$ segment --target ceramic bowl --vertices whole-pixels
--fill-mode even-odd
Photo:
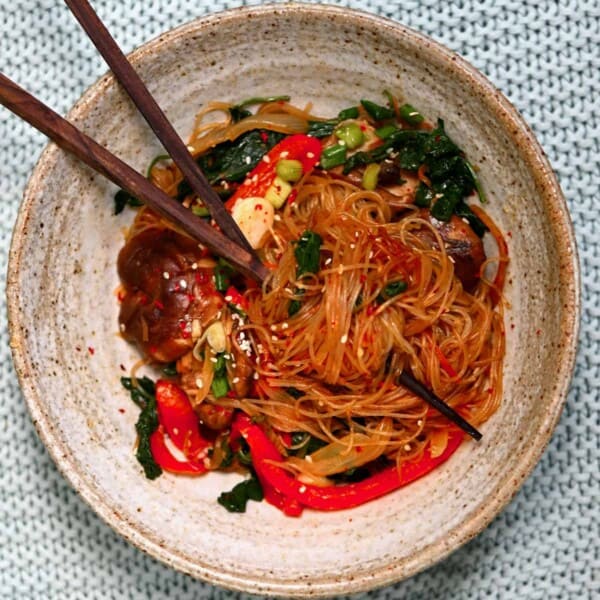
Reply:
[[[229,514],[215,502],[220,491],[231,487],[237,475],[213,474],[200,480],[166,475],[153,482],[145,479],[133,455],[137,412],[118,381],[139,355],[117,335],[116,255],[133,212],[112,215],[113,185],[52,145],[47,146],[27,187],[15,230],[10,257],[8,293],[12,350],[22,389],[37,430],[64,476],[108,524],[139,548],[179,570],[220,586],[257,593],[303,597],[355,592],[395,582],[429,566],[480,532],[509,501],[540,458],[560,415],[573,367],[579,312],[579,273],[573,231],[559,185],[538,143],[516,110],[485,78],[461,58],[431,40],[392,21],[340,8],[292,4],[235,10],[204,18],[166,33],[131,54],[131,60],[184,138],[188,135],[199,106],[212,99],[239,100],[252,96],[287,93],[298,103],[313,99],[316,113],[332,115],[361,97],[378,98],[388,88],[422,110],[431,119],[443,117],[450,134],[477,166],[490,199],[488,210],[508,236],[511,258],[507,294],[504,394],[501,409],[483,427],[483,442],[465,444],[451,460],[422,480],[363,507],[329,514],[308,511],[299,519],[287,518],[266,503],[252,503],[246,514]],[[111,76],[105,76],[86,92],[68,117],[101,143],[142,171],[161,148]]]

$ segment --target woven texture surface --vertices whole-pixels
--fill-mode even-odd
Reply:
[[[358,0],[340,3],[396,19],[446,44],[482,70],[518,107],[537,134],[559,176],[575,224],[583,275],[583,319],[576,371],[566,408],[546,453],[513,501],[480,536],[434,567],[402,583],[366,594],[364,598],[527,598],[600,598],[600,333],[600,147],[600,5],[597,0],[404,0]],[[0,338],[0,598],[223,598],[244,597],[194,580],[160,564],[124,542],[90,510],[62,478],[35,433],[24,404],[10,360],[4,299],[1,295]],[[0,69],[63,114],[106,68],[62,2],[51,0],[0,0]],[[128,50],[169,28],[206,13],[236,6],[241,2],[194,0],[99,0],[93,3],[122,46]],[[23,188],[46,140],[0,107],[0,269],[4,279],[11,233]]]

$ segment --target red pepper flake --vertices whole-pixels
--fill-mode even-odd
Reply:
[[[490,395],[494,393],[494,389],[493,387],[489,387],[487,391]]]
[[[367,130],[367,128],[365,124],[363,123],[361,123],[360,128],[362,132],[363,130],[363,132]]]
[[[119,290],[119,291],[117,294],[117,299],[119,303],[122,303],[126,296],[126,292]]]
[[[298,193],[297,189],[293,189],[290,193],[288,197],[288,204],[291,204],[296,200]]]
[[[118,411],[122,414],[126,413],[125,412],[125,409],[123,408],[119,408]]]
[[[373,315],[376,310],[375,306],[372,304],[371,304],[367,307],[366,314],[367,312],[367,316],[369,316]]]
[[[539,334],[540,336],[542,332],[541,329],[536,329],[535,334],[539,336]]]
[[[365,283],[367,279],[367,276],[365,274],[361,274],[360,277],[360,281],[361,283]]]
[[[154,306],[160,310],[164,310],[164,305],[160,300],[156,299],[153,304],[154,304]]]
[[[187,293],[186,295],[189,302],[191,303],[195,300],[195,296],[191,293]]]
[[[125,372],[126,371],[126,367],[122,364],[120,364],[120,369]]]
[[[181,330],[185,330],[187,327],[187,322],[184,320],[179,320],[178,325]]]
[[[259,203],[255,205],[255,210],[262,210],[263,207],[262,204]]]
[[[148,304],[149,300],[148,296],[144,294],[141,294],[139,297],[139,303],[143,305],[144,305]]]
[[[190,332],[186,330],[182,330],[181,335],[181,336],[183,339],[187,339],[191,337],[191,333]]]
[[[181,287],[179,283],[176,283],[174,287],[174,291],[177,292],[179,292],[181,289]]]
[[[356,446],[356,448],[355,448],[357,453],[361,453],[363,449],[362,446]]]
[[[208,278],[206,272],[204,271],[200,271],[195,273],[195,281],[199,284],[203,284],[207,283]]]
[[[234,390],[229,390],[226,395],[227,397],[232,398],[237,398],[237,394],[236,393]]]
[[[81,347],[79,346],[75,346],[76,351],[79,351],[77,352],[81,351]]]
[[[87,348],[90,355],[94,355],[95,351],[96,350],[92,347],[90,346]]]
[[[149,349],[150,354],[155,355],[157,351],[157,347],[155,346],[150,346]]]
[[[260,137],[263,142],[266,143],[268,142],[268,136],[266,132],[264,131],[260,131]]]

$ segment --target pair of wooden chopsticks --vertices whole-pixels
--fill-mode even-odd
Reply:
[[[268,272],[210,185],[185,145],[87,0],[64,0],[68,6],[159,139],[194,191],[202,200],[223,233],[218,231],[156,187],[151,182],[13,82],[0,73],[0,103],[42,132],[60,146],[140,200],[218,255],[224,257],[244,274],[260,281],[264,280]],[[408,371],[402,371],[399,378],[403,385],[438,410],[476,440],[481,439],[482,435],[453,409],[420,383]]]

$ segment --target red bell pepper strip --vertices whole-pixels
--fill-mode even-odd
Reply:
[[[174,473],[192,475],[200,475],[208,471],[202,463],[189,461],[182,462],[176,459],[169,450],[165,442],[163,429],[161,425],[150,435],[150,450],[155,461],[163,470]]]
[[[175,446],[191,461],[198,462],[204,458],[211,443],[201,436],[198,419],[186,394],[180,387],[171,381],[158,380],[155,389],[159,423],[163,426]]]
[[[312,170],[320,160],[322,147],[319,139],[303,134],[294,134],[283,139],[270,150],[250,173],[224,205],[231,211],[238,199],[254,197],[263,197],[275,179],[277,162],[282,159],[297,160],[301,162],[304,176]]]
[[[279,493],[304,506],[318,510],[339,510],[355,507],[395,490],[425,475],[447,459],[456,451],[463,439],[463,433],[457,430],[450,433],[446,450],[439,456],[432,459],[427,448],[421,460],[403,465],[400,471],[393,465],[358,483],[336,486],[322,487],[303,483],[274,463],[283,461],[283,458],[258,424],[253,423],[247,415],[238,412],[232,427],[232,435],[241,435],[249,445],[253,461],[253,466],[261,482],[265,482]]]

